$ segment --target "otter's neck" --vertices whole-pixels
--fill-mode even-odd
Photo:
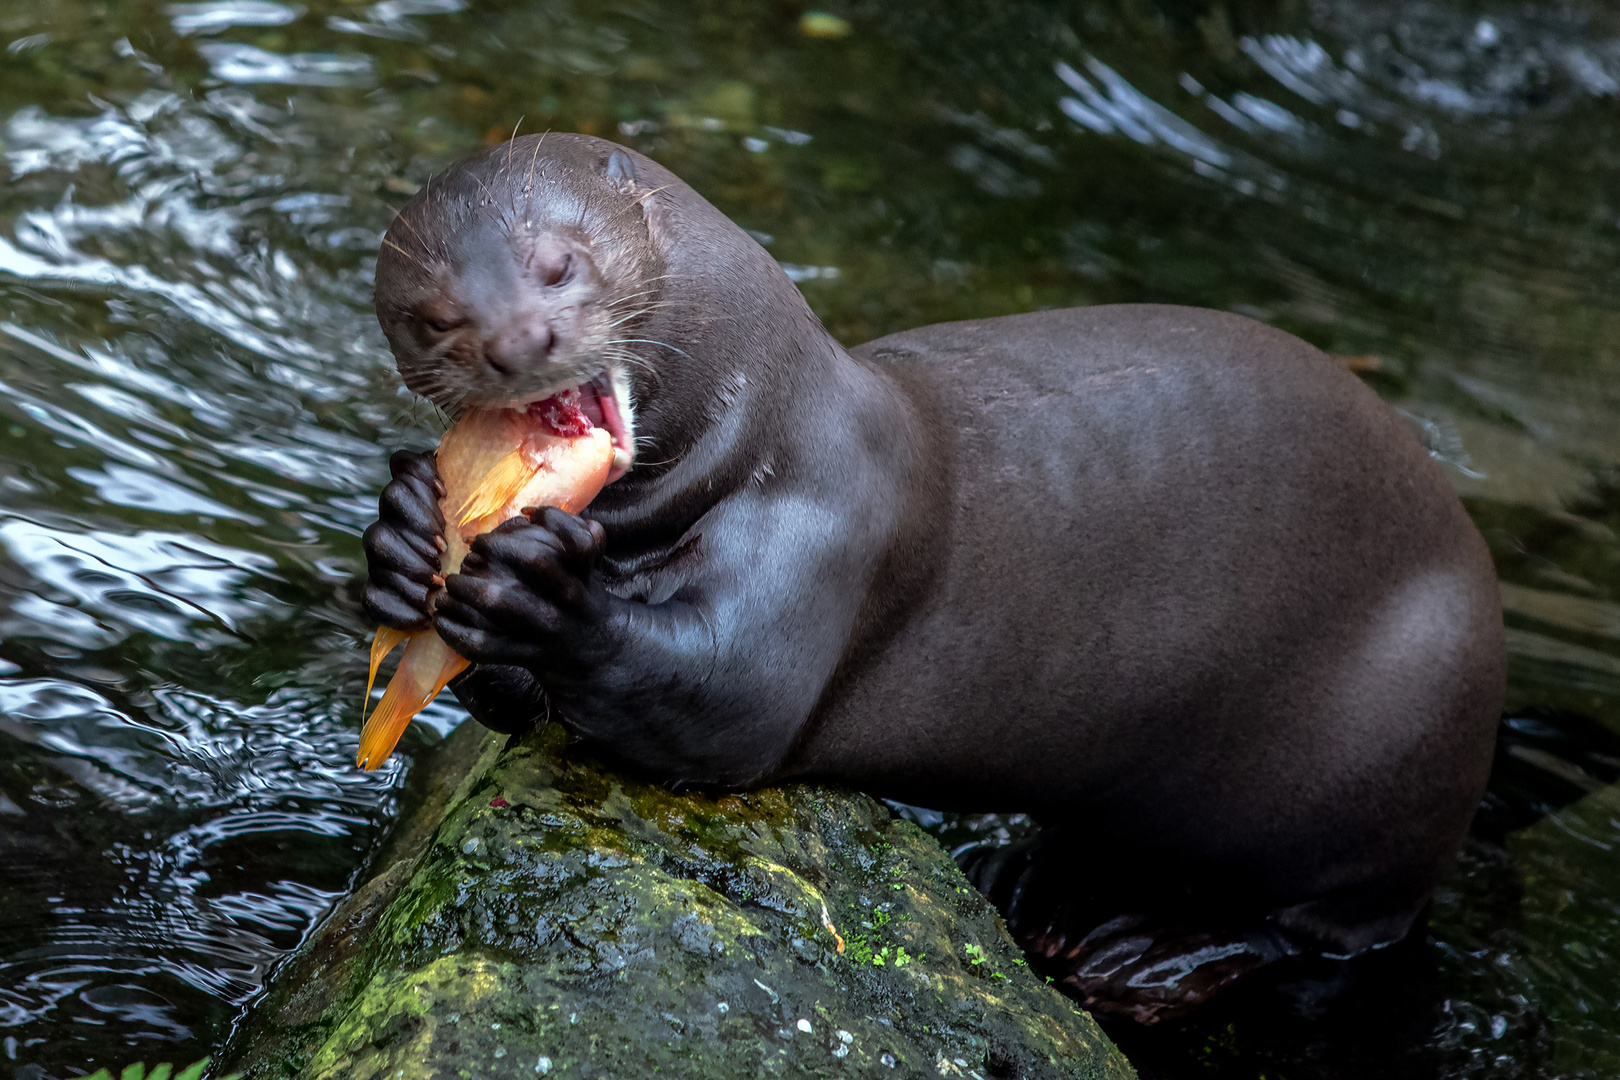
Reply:
[[[748,484],[757,484],[809,444],[833,435],[813,430],[820,402],[861,400],[867,375],[829,335],[775,260],[728,218],[696,196],[663,203],[657,195],[649,201],[649,230],[662,247],[664,278],[654,313],[633,332],[647,369],[633,372],[638,458],[631,472],[604,490],[590,510],[609,530],[611,552],[634,557],[674,545],[717,502]]]

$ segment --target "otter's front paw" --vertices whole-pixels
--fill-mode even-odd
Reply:
[[[552,507],[512,519],[474,540],[458,574],[446,578],[446,594],[436,607],[435,626],[445,643],[476,664],[515,664],[539,673],[574,673],[595,663],[600,628],[606,612],[607,594],[591,580],[592,566],[606,543],[603,527]]]
[[[430,619],[429,596],[438,588],[444,542],[444,519],[438,502],[445,490],[432,454],[397,451],[390,459],[391,482],[383,489],[379,501],[379,520],[367,529],[362,537],[368,565],[368,580],[362,600],[368,616],[378,624],[404,630],[426,629]]]

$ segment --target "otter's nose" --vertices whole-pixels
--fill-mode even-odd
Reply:
[[[484,340],[482,355],[485,364],[498,375],[506,376],[521,372],[527,365],[548,360],[556,344],[556,333],[550,319],[537,316],[520,321],[515,325]]]

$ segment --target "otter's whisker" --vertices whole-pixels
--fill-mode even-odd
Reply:
[[[660,300],[656,301],[648,301],[635,310],[647,313],[669,307],[686,306],[692,306],[694,302],[685,300]],[[613,305],[603,305],[608,308]]]
[[[649,304],[628,311],[615,313],[615,317],[609,323],[607,328],[611,329],[623,324],[648,315],[662,305]]]
[[[656,345],[666,348],[681,355],[686,356],[690,359],[690,355],[683,350],[663,342],[650,339],[615,339],[606,343],[610,345],[617,344],[621,344],[642,343]]]
[[[389,209],[396,219],[403,223],[418,239],[423,245],[425,251],[429,251],[427,243],[415,227],[403,213],[391,204],[384,202],[384,205]]]
[[[532,189],[538,154],[545,137],[549,130],[543,132],[535,144],[528,176],[523,190],[526,196],[525,216],[527,217],[529,205],[532,201]]]
[[[626,349],[616,348],[606,352],[604,356],[623,365],[633,367],[645,371],[655,383],[662,383],[662,375],[650,361]]]
[[[675,277],[671,272],[659,275],[641,278],[639,283],[651,284],[669,279]],[[630,296],[641,295],[641,292],[629,294]],[[642,292],[650,292],[655,290],[647,289]]]
[[[656,194],[673,186],[670,183],[648,191],[639,196],[635,197],[627,206],[615,215],[629,212],[630,209],[640,207],[644,200]]]
[[[513,148],[517,134],[522,122],[526,115],[524,113],[515,124],[512,134],[509,138],[508,143],[508,149],[506,167],[510,169]]]
[[[467,175],[471,176],[475,180],[484,191],[487,197],[486,205],[493,204],[495,201],[494,193],[477,173],[471,170],[466,170]]]
[[[636,297],[646,295],[657,290],[645,289],[637,292],[631,293],[617,298],[604,305],[605,308],[611,308],[628,301]]]

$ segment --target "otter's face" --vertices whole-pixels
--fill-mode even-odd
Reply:
[[[451,169],[406,205],[388,232],[377,270],[377,311],[406,385],[455,416],[470,408],[523,408],[569,389],[578,389],[581,412],[612,435],[616,450],[611,482],[631,466],[634,454],[634,408],[628,367],[638,362],[636,325],[657,306],[658,260],[624,177],[629,165],[541,157],[537,139],[532,164],[524,139]]]

